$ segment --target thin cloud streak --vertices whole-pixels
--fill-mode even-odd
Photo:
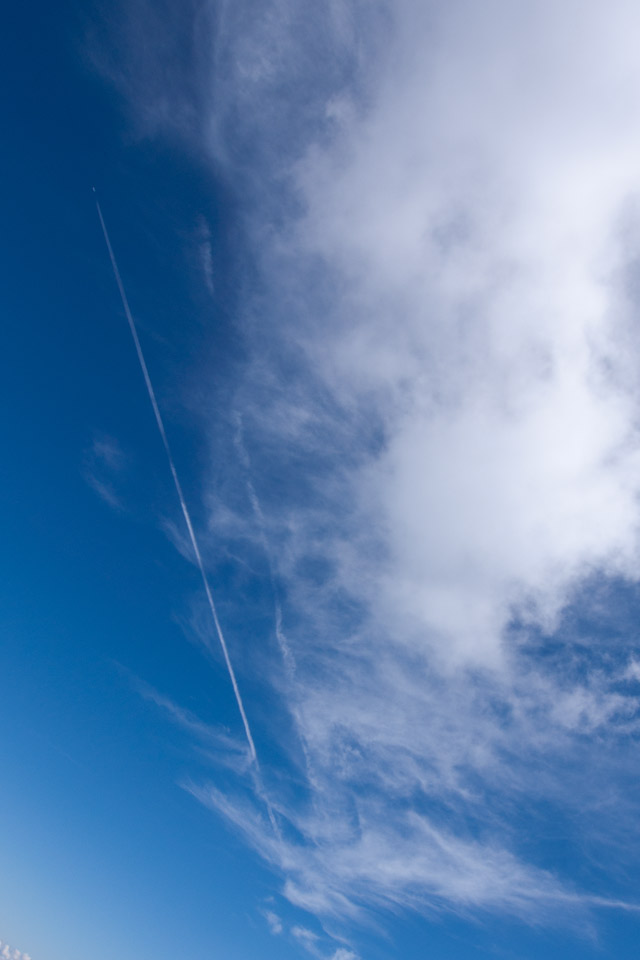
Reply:
[[[99,202],[96,199],[96,206],[114,274],[131,333],[151,404],[170,468],[171,473],[203,585],[212,619],[223,653],[225,662],[243,724],[252,759],[258,768],[258,759],[253,738],[224,635],[221,627],[196,536],[177,472],[162,418],[139,339],[136,326],[128,302]]]
[[[94,438],[90,448],[85,452],[83,467],[83,474],[86,480],[94,490],[109,506],[118,511],[123,511],[123,505],[120,498],[115,491],[113,480],[121,475],[125,464],[125,457],[119,445],[115,439],[104,435],[99,435]]]

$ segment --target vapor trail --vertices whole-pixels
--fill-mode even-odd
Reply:
[[[258,766],[257,753],[223,632],[219,620],[192,522],[175,465],[162,418],[139,339],[135,322],[132,315],[99,202],[96,196],[96,206],[114,274],[137,354],[156,421],[169,464],[175,487],[199,570],[215,628],[220,643],[242,721],[252,760]],[[269,804],[267,803],[272,824],[273,818]]]

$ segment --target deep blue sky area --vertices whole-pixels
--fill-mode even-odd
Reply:
[[[108,76],[107,63],[136,86],[123,51],[129,14],[147,56],[163,21],[176,33],[157,59],[194,100],[193,123],[215,107],[196,89],[206,71],[188,60],[208,45],[186,43],[198,5],[159,4],[147,39],[144,4],[39,3],[7,9],[0,44],[5,109],[1,173],[2,403],[0,629],[0,940],[38,960],[271,960],[484,960],[631,960],[638,955],[636,750],[638,710],[637,577],[622,560],[627,544],[615,510],[595,522],[615,531],[603,547],[583,544],[573,515],[635,490],[636,446],[622,483],[569,484],[601,454],[576,455],[577,469],[565,471],[552,415],[530,433],[532,447],[544,437],[541,456],[487,426],[471,393],[495,359],[490,348],[469,377],[472,349],[423,333],[439,308],[452,317],[490,315],[493,291],[509,273],[497,252],[481,294],[465,285],[478,257],[470,189],[451,199],[458,166],[447,164],[440,197],[435,146],[398,147],[411,124],[393,104],[394,79],[376,85],[387,21],[345,3],[332,59],[319,15],[291,16],[281,48],[272,35],[288,4],[265,16],[265,51],[244,64],[258,13],[250,1],[217,19],[216,54],[229,69],[214,91],[236,106],[226,114],[230,149],[144,124],[135,92]],[[263,767],[249,767],[237,704],[209,613],[98,220],[92,187],[96,187],[204,556]],[[464,293],[413,293],[424,266],[402,273],[428,229],[412,225],[421,163],[432,172],[435,229],[473,237],[462,277],[437,245],[437,276]],[[464,618],[487,611],[491,629],[514,644],[509,667],[469,654]],[[608,469],[638,427],[619,428],[626,396],[599,421],[586,390],[578,395],[596,435],[611,430],[616,449],[600,456]],[[501,579],[484,555],[502,537],[517,546],[514,573]],[[284,131],[280,150],[298,178],[290,192],[265,129]],[[402,82],[422,65],[415,52],[390,60]],[[544,507],[527,527],[520,490],[535,490]],[[264,76],[265,100],[250,118],[249,84]],[[336,134],[332,122],[349,129],[333,160],[325,160]],[[193,796],[205,782],[215,791],[214,811]],[[423,549],[433,541],[454,588]],[[201,261],[204,240],[216,282],[208,285]],[[500,364],[517,356],[510,326]],[[305,138],[314,144],[308,165],[296,166]],[[551,244],[531,214],[533,243]],[[503,312],[528,300],[518,287]],[[311,210],[298,235],[286,225]],[[143,91],[150,54],[134,79]],[[428,26],[444,50],[451,36]],[[425,17],[409,3],[419,36]],[[527,361],[539,343],[523,335]],[[269,196],[255,203],[263,173]],[[297,255],[304,229],[311,254]]]
[[[92,12],[67,3],[11,8],[3,33],[5,127],[2,258],[4,331],[1,380],[4,397],[2,628],[2,761],[6,789],[2,791],[1,937],[43,959],[174,954],[210,957],[241,935],[241,956],[265,951],[252,941],[256,920],[239,906],[254,885],[258,900],[266,883],[252,857],[177,785],[187,746],[157,721],[156,708],[140,700],[127,673],[179,695],[182,675],[208,670],[205,701],[218,721],[232,708],[226,680],[217,666],[204,667],[202,655],[186,642],[176,621],[184,602],[174,580],[196,590],[197,580],[157,527],[156,513],[175,514],[174,496],[100,232],[91,187],[98,189],[144,336],[146,317],[152,316],[155,338],[148,342],[149,363],[160,385],[190,362],[204,334],[187,282],[182,282],[180,232],[197,206],[215,217],[219,199],[200,171],[167,149],[150,149],[130,135],[118,97],[89,69],[83,50],[85,21]],[[86,458],[97,435],[117,436],[131,462],[133,514],[112,512],[84,480]],[[179,458],[195,455],[184,423],[175,449]],[[211,322],[220,326],[207,337],[226,336],[221,308]]]

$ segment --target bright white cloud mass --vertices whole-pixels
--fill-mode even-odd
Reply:
[[[240,671],[261,671],[289,713],[290,722],[256,732],[287,756],[289,777],[263,763],[266,788],[280,831],[274,834],[259,792],[194,781],[188,789],[228,819],[282,877],[280,893],[337,933],[383,909],[499,911],[532,921],[548,918],[572,924],[596,905],[636,910],[633,891],[611,880],[638,845],[635,801],[626,787],[635,759],[640,689],[636,630],[628,615],[628,585],[638,581],[640,494],[638,267],[640,248],[640,77],[637,4],[577,2],[334,3],[236,2],[211,11],[195,78],[199,97],[185,112],[182,88],[129,82],[146,128],[168,127],[206,150],[213,171],[232,185],[240,201],[255,278],[243,288],[240,324],[251,356],[236,388],[231,418],[239,494],[226,494],[217,465],[207,489],[212,570],[223,548],[268,561],[280,658],[261,658],[252,637],[238,654]],[[547,817],[571,824],[572,856],[593,864],[579,876],[535,841]],[[349,947],[324,947],[310,934],[308,948],[342,958],[354,956]],[[283,922],[269,911],[269,927],[280,936]]]

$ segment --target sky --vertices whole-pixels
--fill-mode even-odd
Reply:
[[[295,0],[62,0],[9,10],[1,40],[6,95],[2,215],[3,534],[1,628],[0,956],[16,960],[163,960],[178,956],[202,960],[505,960],[635,958],[640,931],[639,737],[640,729],[640,77],[637,5],[627,1],[471,0]],[[97,196],[115,260],[111,260],[96,205]]]

